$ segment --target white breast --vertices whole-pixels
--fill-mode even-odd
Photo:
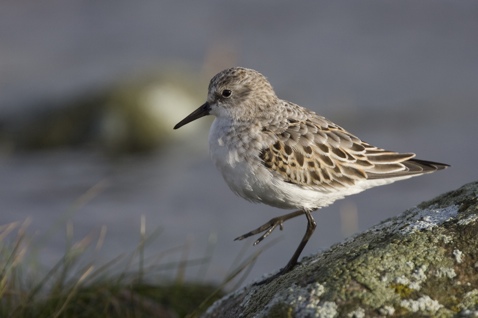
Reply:
[[[211,156],[216,166],[222,174],[226,182],[233,192],[248,200],[256,202],[261,201],[259,197],[254,190],[259,180],[255,173],[257,163],[251,162],[252,154],[252,150],[248,150],[245,146],[241,136],[231,129],[231,124],[228,120],[216,118],[212,124],[209,136],[209,144]]]

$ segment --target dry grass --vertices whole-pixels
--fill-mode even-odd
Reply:
[[[90,234],[77,242],[68,244],[67,252],[51,269],[43,270],[28,255],[32,242],[27,235],[28,221],[21,223],[17,222],[0,226],[0,317],[170,317],[185,316],[189,313],[201,311],[223,294],[220,287],[202,283],[183,283],[184,272],[191,266],[203,265],[208,262],[209,257],[197,260],[189,260],[186,255],[179,263],[152,265],[144,256],[144,250],[150,241],[157,237],[157,231],[148,236],[143,231],[140,245],[128,257],[118,257],[100,266],[96,265],[89,252],[100,249],[104,238],[104,230],[96,238]],[[176,267],[178,275],[172,282],[153,277],[164,277],[160,273],[171,267]],[[175,252],[180,248],[168,249],[164,254]],[[161,254],[154,259],[161,259]]]

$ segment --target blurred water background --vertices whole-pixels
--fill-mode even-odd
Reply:
[[[54,264],[64,253],[66,223],[71,222],[75,239],[107,229],[99,260],[106,260],[135,249],[140,240],[140,219],[144,215],[147,234],[160,228],[160,235],[146,248],[149,255],[166,254],[158,262],[171,262],[212,256],[207,265],[186,267],[187,279],[219,281],[238,264],[237,257],[244,250],[245,256],[254,254],[260,247],[252,247],[253,238],[244,243],[232,240],[285,211],[249,203],[231,193],[208,157],[207,133],[211,120],[203,119],[174,132],[172,126],[205,100],[209,77],[226,67],[239,65],[257,69],[269,78],[280,97],[308,107],[338,123],[370,143],[393,150],[418,153],[418,158],[450,163],[452,168],[442,172],[381,187],[339,201],[315,214],[318,226],[303,255],[317,252],[427,199],[477,179],[478,87],[478,1],[317,1],[306,3],[283,1],[245,1],[241,2],[205,1],[40,1],[25,0],[0,2],[0,224],[30,219],[29,232],[42,245],[38,253],[44,264]],[[276,238],[281,239],[261,254],[247,279],[251,280],[283,266],[294,251],[304,232],[305,217],[284,223],[285,231],[276,231],[263,244]],[[147,109],[141,116],[151,120],[133,129],[121,120],[135,117],[134,110]],[[114,106],[129,98],[130,110],[118,112]],[[128,136],[147,126],[151,135]],[[177,267],[163,275],[174,277]]]

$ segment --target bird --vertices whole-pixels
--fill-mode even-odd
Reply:
[[[299,245],[286,265],[264,282],[265,283],[292,270],[297,265],[300,255],[317,226],[311,212],[330,205],[335,201],[370,188],[445,169],[448,164],[416,159],[414,153],[401,153],[380,148],[367,143],[338,125],[309,109],[279,98],[267,78],[256,70],[242,67],[232,67],[219,72],[210,80],[206,102],[173,127],[177,129],[195,120],[208,115],[216,116],[209,131],[209,148],[212,159],[228,185],[234,193],[251,202],[262,203],[278,208],[296,211],[273,218],[261,226],[236,238],[240,240],[259,234],[263,234],[253,243],[257,245],[278,227],[283,230],[283,222],[304,214],[307,220],[307,228]]]

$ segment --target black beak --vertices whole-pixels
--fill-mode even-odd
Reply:
[[[207,102],[194,111],[189,115],[174,126],[174,129],[177,129],[195,120],[205,116],[209,115],[210,110],[210,106]]]

